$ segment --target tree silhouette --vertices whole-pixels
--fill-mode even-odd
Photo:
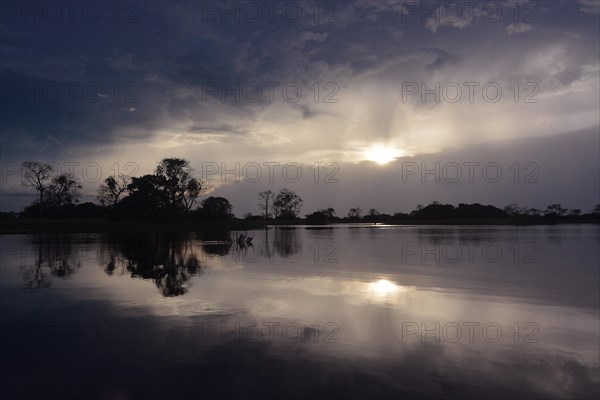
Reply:
[[[503,211],[508,215],[512,217],[517,216],[524,214],[525,214],[525,210],[522,208],[516,203],[511,203],[503,208]]]
[[[52,178],[53,166],[49,163],[34,161],[22,162],[22,185],[33,187],[39,194],[39,199],[23,209],[20,217],[51,216],[65,218],[86,218],[133,219],[150,221],[179,219],[189,214],[198,219],[222,220],[236,218],[231,212],[232,208],[230,201],[222,197],[209,197],[192,213],[192,208],[204,190],[204,181],[195,178],[189,160],[172,157],[160,160],[153,174],[133,178],[123,174],[106,178],[97,190],[97,199],[101,206],[90,203],[78,204],[82,186],[72,174],[65,173]],[[521,207],[514,202],[500,209],[490,205],[482,205],[477,203],[452,205],[434,201],[426,207],[420,204],[408,214],[399,211],[392,215],[381,213],[374,208],[370,208],[364,220],[374,221],[425,220],[510,219],[528,223],[542,222],[542,216],[557,222],[565,216],[572,217],[568,221],[579,221],[596,220],[600,212],[600,203],[589,213],[583,214],[580,209],[565,209],[558,203],[549,205],[544,211],[533,208]],[[303,199],[291,189],[283,188],[277,193],[267,190],[258,193],[258,204],[264,221],[272,217],[278,219],[297,219],[303,204]],[[325,223],[329,220],[338,220],[332,207],[305,215],[310,223]],[[361,207],[349,209],[346,220],[363,220]],[[0,213],[0,218],[15,218],[15,213]],[[260,216],[245,215],[247,220],[261,220]]]
[[[26,161],[22,163],[23,172],[22,179],[22,184],[26,186],[33,186],[39,193],[39,204],[40,206],[39,211],[40,215],[43,214],[43,207],[45,199],[44,195],[47,188],[47,182],[50,178],[54,168],[51,164],[34,161]]]
[[[259,207],[264,213],[264,219],[268,219],[270,215],[269,211],[272,204],[273,204],[275,194],[270,190],[269,190],[264,191],[259,193],[259,198],[258,203]]]
[[[144,175],[143,177],[132,177],[132,183],[128,185],[129,195],[119,202],[115,206],[111,212],[110,216],[117,219],[124,218],[128,218],[145,220],[160,219],[169,216],[169,202],[166,194],[163,189],[165,182],[164,177],[153,175]]]
[[[359,219],[361,218],[362,210],[360,207],[355,207],[357,208],[351,208],[348,212],[348,218],[355,219]]]
[[[329,220],[332,220],[336,218],[334,209],[330,207],[331,208],[323,209],[319,209],[318,211],[314,212],[311,214],[306,215],[306,219],[308,222],[317,223],[325,223]]]
[[[48,194],[47,198],[47,202],[51,205],[56,208],[69,204],[74,204],[78,202],[79,195],[79,191],[82,187],[75,176],[69,173],[65,173],[53,178],[47,189]]]
[[[329,207],[329,208],[322,210],[318,210],[324,213],[328,219],[332,219],[336,217],[334,208]]]
[[[273,203],[274,208],[276,212],[277,217],[285,219],[286,218],[293,219],[297,218],[298,213],[299,213],[302,206],[303,202],[302,198],[293,191],[287,188],[283,188],[277,195]]]
[[[375,217],[379,215],[380,214],[378,210],[374,208],[369,209],[367,216],[368,215],[370,217]]]
[[[202,188],[202,182],[193,177],[193,171],[188,160],[179,158],[164,158],[159,162],[155,172],[156,176],[163,178],[163,189],[172,208],[183,207],[186,211],[190,210],[194,202],[201,192]]]
[[[126,191],[123,188],[129,179],[125,178],[116,181],[110,176],[98,190],[98,199],[105,204],[113,204],[108,218],[117,219],[129,218],[146,220],[169,219],[180,217],[188,213],[204,189],[202,181],[193,177],[193,171],[188,160],[179,158],[164,158],[159,162],[154,174],[149,174],[139,177],[132,177],[130,183],[125,186],[130,195],[119,201],[119,196]]]
[[[546,215],[550,216],[559,217],[564,215],[564,214],[568,211],[559,204],[552,204],[548,206],[546,211]]]
[[[214,220],[226,220],[232,218],[232,206],[228,200],[222,197],[211,197],[206,198],[202,203],[202,216],[207,219]]]
[[[119,174],[116,180],[113,176],[107,177],[97,191],[97,198],[101,205],[105,206],[114,207],[118,202],[120,198],[128,189],[128,187],[131,183],[131,177],[124,174]]]
[[[184,193],[183,200],[186,212],[189,212],[196,200],[204,190],[202,181],[192,177],[186,185],[186,189]]]

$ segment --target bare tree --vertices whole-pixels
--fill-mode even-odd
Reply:
[[[65,204],[72,204],[78,202],[79,195],[79,191],[82,187],[74,175],[69,173],[64,173],[52,179],[52,180],[48,188],[48,197],[47,202],[56,207],[59,207]]]
[[[123,174],[119,174],[116,179],[112,176],[107,177],[104,182],[99,188],[97,192],[98,193],[97,198],[101,205],[106,206],[112,207],[117,204],[122,194],[126,192],[131,181],[131,177],[127,175]]]
[[[24,171],[22,178],[22,184],[26,186],[33,186],[39,193],[40,214],[41,215],[45,199],[44,195],[48,188],[48,182],[54,169],[52,165],[48,163],[44,163],[36,161],[26,161],[21,164]]]
[[[269,211],[274,200],[274,194],[271,190],[267,190],[259,193],[259,197],[258,204],[260,209],[264,211],[264,218],[267,220],[270,214]]]

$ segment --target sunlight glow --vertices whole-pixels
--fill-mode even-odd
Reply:
[[[385,296],[393,293],[398,290],[398,286],[392,282],[386,279],[380,279],[369,284],[369,290],[374,294],[381,296]]]
[[[364,154],[366,160],[372,161],[378,163],[376,164],[384,165],[388,163],[401,156],[402,152],[396,149],[379,144],[379,145],[372,146],[367,149]]]

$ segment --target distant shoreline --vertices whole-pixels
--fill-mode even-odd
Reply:
[[[319,228],[325,228],[343,224],[350,224],[358,226],[391,225],[407,225],[416,226],[439,225],[476,226],[478,225],[515,226],[582,224],[600,224],[600,219],[574,218],[563,218],[556,220],[549,220],[544,218],[534,219],[519,219],[507,218],[505,219],[460,219],[426,220],[402,219],[382,221],[348,220],[329,221],[325,223],[310,223],[304,219],[292,220],[268,221],[237,219],[226,221],[190,221],[168,222],[112,221],[101,219],[4,219],[0,221],[0,234],[58,233],[95,233],[126,232],[130,233],[172,231],[192,232],[215,231],[252,230],[270,227],[301,226]]]

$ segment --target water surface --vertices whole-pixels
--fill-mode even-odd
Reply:
[[[600,226],[585,225],[517,227],[501,226],[393,226],[337,225],[325,227],[279,227],[249,232],[112,234],[42,234],[1,236],[2,392],[10,398],[86,398],[95,399],[176,398],[397,398],[410,395],[453,398],[593,398],[599,396],[600,346],[599,292]],[[240,233],[253,237],[251,246],[235,240]]]

